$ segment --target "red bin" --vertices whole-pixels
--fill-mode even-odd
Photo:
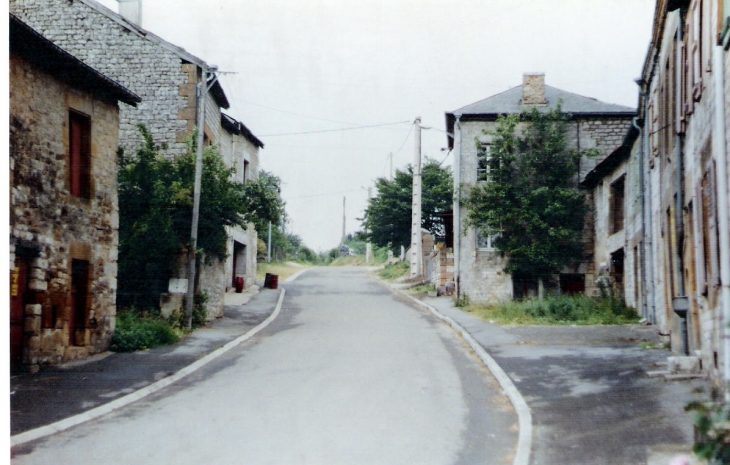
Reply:
[[[242,293],[244,285],[244,278],[242,277],[236,277],[235,280],[235,289],[236,293]]]

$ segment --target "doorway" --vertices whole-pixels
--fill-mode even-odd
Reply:
[[[231,285],[235,287],[237,277],[245,277],[246,271],[246,245],[239,242],[234,241],[233,254],[233,259],[232,276]]]
[[[27,303],[27,289],[29,265],[27,258],[20,256],[16,256],[15,267],[11,273],[11,277],[10,294],[11,298],[10,313],[10,355],[11,367],[16,367],[22,364],[24,344],[24,310]]]
[[[85,345],[85,338],[86,322],[88,313],[89,277],[90,266],[87,260],[72,259],[72,266],[71,309],[69,327],[69,346],[81,346]]]

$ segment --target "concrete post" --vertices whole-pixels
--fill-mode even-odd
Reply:
[[[418,116],[414,121],[415,129],[414,135],[415,143],[413,174],[412,214],[411,253],[410,261],[411,265],[410,270],[410,277],[415,278],[423,276],[422,267],[422,248],[421,225],[421,197],[422,193],[421,176],[421,120]]]

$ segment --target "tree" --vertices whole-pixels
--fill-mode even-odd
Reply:
[[[533,109],[520,115],[501,116],[498,120],[487,162],[488,181],[466,188],[464,203],[467,210],[465,226],[475,226],[493,234],[493,246],[507,257],[505,271],[513,275],[541,280],[558,273],[563,266],[579,261],[583,257],[582,232],[587,208],[584,196],[577,188],[579,162],[582,155],[593,155],[594,151],[581,152],[568,148],[566,122],[571,118],[558,107],[543,112]],[[518,135],[519,122],[525,122],[522,133]],[[479,143],[478,150],[488,150]]]
[[[189,244],[192,219],[193,191],[195,164],[194,137],[188,141],[188,152],[174,161],[161,156],[165,146],[156,145],[145,126],[138,126],[144,143],[135,155],[125,156],[121,150],[119,156],[119,231],[118,298],[120,305],[135,305],[143,307],[157,307],[159,300],[159,294],[166,291],[169,278],[174,270],[183,251]],[[208,258],[226,259],[227,241],[226,226],[239,226],[245,228],[248,222],[277,221],[282,207],[277,201],[278,195],[269,195],[252,182],[243,184],[232,180],[232,169],[227,167],[213,145],[204,150],[197,248]]]
[[[412,184],[413,180],[413,168],[409,164],[405,171],[397,170],[392,181],[382,177],[376,180],[377,195],[370,199],[364,216],[363,225],[366,231],[359,235],[379,246],[388,246],[397,247],[401,246],[408,247],[411,241]],[[440,214],[452,208],[453,183],[450,168],[442,168],[436,160],[427,159],[422,167],[422,227],[439,237],[444,236],[444,221]]]

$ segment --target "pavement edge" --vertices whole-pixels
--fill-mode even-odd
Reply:
[[[82,413],[48,425],[24,432],[11,437],[11,448],[32,441],[55,434],[81,424],[100,417],[143,398],[183,378],[252,337],[267,326],[277,317],[280,312],[285,294],[285,288],[281,290],[274,312],[260,324],[249,331],[170,376],[151,384],[132,393],[100,406]]]
[[[417,305],[429,310],[434,316],[448,324],[465,340],[494,376],[513,405],[518,416],[519,430],[517,446],[513,465],[529,465],[532,443],[532,418],[530,409],[523,397],[510,378],[491,356],[484,349],[464,328],[451,318],[440,313],[433,307],[405,292],[391,287],[393,291],[411,300]]]

